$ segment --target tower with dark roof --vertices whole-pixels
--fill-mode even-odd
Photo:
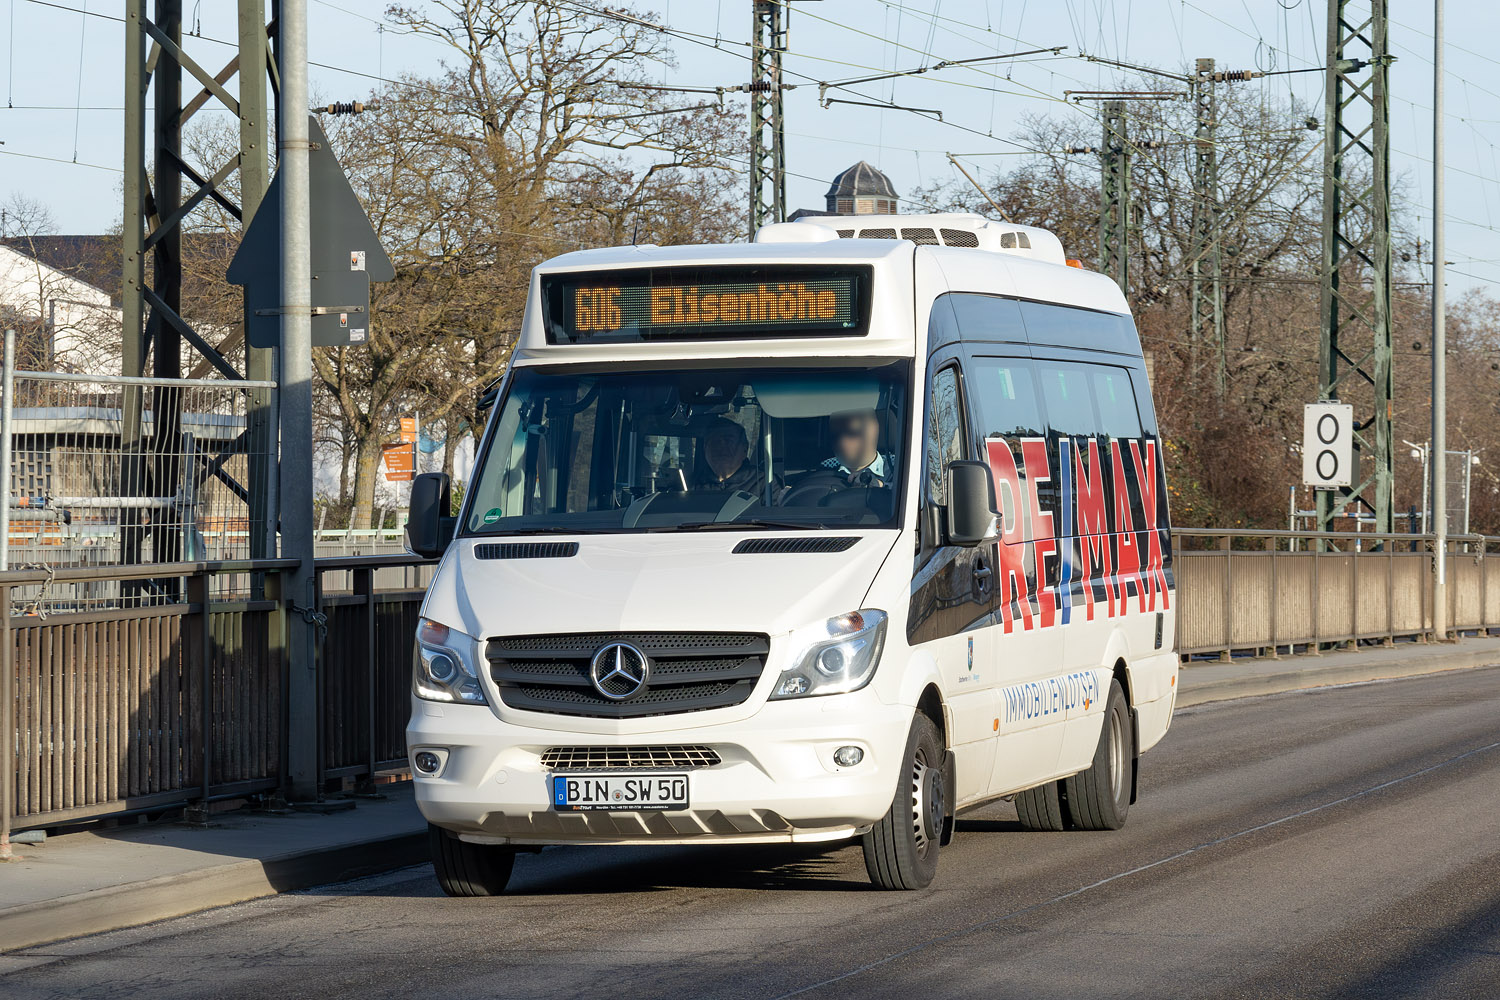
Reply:
[[[898,196],[889,178],[882,171],[862,160],[836,175],[826,194],[827,213],[838,215],[896,214]]]

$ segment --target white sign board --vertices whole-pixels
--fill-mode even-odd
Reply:
[[[1352,485],[1353,470],[1352,405],[1336,403],[1306,404],[1304,412],[1303,471],[1304,484],[1317,489],[1333,489]]]

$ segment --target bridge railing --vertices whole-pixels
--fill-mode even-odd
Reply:
[[[1370,641],[1390,644],[1399,639],[1425,639],[1435,632],[1432,616],[1432,535],[1358,533],[1324,533],[1265,530],[1181,529],[1174,531],[1178,651],[1186,657],[1248,653],[1272,657]],[[1500,539],[1476,535],[1449,536],[1447,557],[1449,631],[1469,632],[1500,628]]]
[[[24,829],[194,805],[284,789],[287,782],[287,602],[281,598],[283,577],[298,561],[277,559],[91,567],[38,568],[0,573],[0,654],[0,826]],[[414,622],[434,564],[408,554],[317,560],[317,611],[328,626],[319,647],[319,778],[325,788],[349,778],[367,782],[381,771],[403,767]],[[102,607],[79,604],[62,607],[29,597],[48,585],[56,589],[152,580],[162,598]]]
[[[204,803],[286,788],[288,759],[286,617],[282,580],[296,560],[243,560],[123,566],[77,566],[0,572],[0,672],[0,818],[20,829]],[[1178,649],[1187,659],[1246,653],[1273,656],[1432,635],[1430,536],[1184,529],[1174,533]],[[324,788],[404,768],[412,647],[416,617],[434,566],[408,554],[317,559],[317,607],[326,627],[319,655],[318,768]],[[1449,540],[1449,630],[1479,632],[1500,626],[1500,539],[1464,535]],[[39,588],[134,582],[156,581],[151,601],[65,605],[35,598]]]

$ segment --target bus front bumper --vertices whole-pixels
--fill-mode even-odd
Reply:
[[[863,832],[888,812],[895,794],[913,711],[909,706],[885,705],[867,690],[847,695],[769,703],[750,718],[733,723],[611,737],[529,727],[500,721],[488,707],[415,702],[407,737],[418,806],[428,821],[473,842],[522,845],[818,842],[846,838]],[[697,768],[621,769],[621,773],[686,773],[689,808],[676,810],[559,810],[551,803],[552,776],[581,772],[545,767],[541,758],[548,749],[600,747],[690,747],[709,747],[720,758],[717,764]],[[840,767],[833,759],[837,748],[859,746],[864,758],[854,767]],[[414,763],[424,750],[436,755],[442,766],[427,776]]]

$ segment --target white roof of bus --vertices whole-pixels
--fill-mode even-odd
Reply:
[[[911,268],[913,244],[904,241],[846,240],[835,243],[780,244],[725,244],[674,246],[636,246],[577,251],[548,260],[535,269],[521,334],[514,356],[515,362],[568,360],[584,362],[702,357],[805,358],[811,354],[826,356],[912,356],[917,346],[911,322],[891,323],[888,318],[913,315]],[[791,264],[861,264],[873,266],[871,330],[860,336],[787,337],[759,339],[683,340],[555,345],[546,343],[539,300],[539,275],[581,270],[768,263]]]
[[[888,262],[899,265],[910,259],[914,244],[904,240],[868,239],[840,239],[818,242],[611,247],[572,252],[550,259],[537,267],[539,273],[631,267],[778,262],[783,263],[865,263]],[[1055,302],[1128,314],[1129,306],[1115,281],[1097,272],[1019,256],[969,248],[925,246],[919,250],[937,260],[952,290],[980,292]]]
[[[981,292],[1076,306],[1098,310],[1128,314],[1130,310],[1127,300],[1114,280],[1100,272],[1006,254],[952,247],[924,247],[920,250],[937,261],[951,291]]]
[[[746,263],[751,264],[772,261],[780,263],[869,263],[896,258],[910,258],[912,244],[905,241],[877,240],[840,240],[842,241],[789,244],[714,244],[667,246],[643,245],[592,249],[572,252],[549,259],[536,267],[538,272],[548,273],[600,268]]]
[[[532,288],[514,361],[569,359],[579,361],[734,355],[745,357],[806,356],[810,351],[830,355],[911,355],[918,346],[910,325],[899,335],[887,324],[876,324],[865,337],[785,339],[548,345],[543,331],[538,300],[539,274],[648,267],[780,263],[874,265],[874,316],[910,316],[927,305],[913,302],[912,266],[916,252],[928,257],[940,267],[948,290],[1009,296],[1128,314],[1130,306],[1113,279],[1093,271],[1007,253],[950,246],[917,246],[909,240],[844,238],[821,241],[669,246],[641,245],[574,251],[548,260],[533,269]]]

